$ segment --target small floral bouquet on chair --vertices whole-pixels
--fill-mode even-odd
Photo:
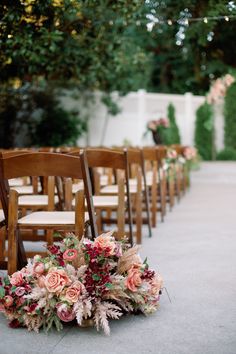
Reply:
[[[116,241],[110,232],[99,236],[93,241],[85,238],[80,240],[70,233],[58,245],[48,246],[48,256],[44,257],[37,255],[29,261],[26,267],[9,276],[0,279],[0,309],[8,319],[10,327],[26,327],[30,330],[38,332],[41,327],[47,331],[54,326],[60,331],[63,327],[63,323],[75,321],[82,327],[87,319],[95,325],[98,331],[101,327],[108,336],[110,332],[108,319],[118,319],[124,314],[138,312],[149,314],[157,310],[162,286],[162,279],[160,275],[149,269],[147,262],[143,262],[138,254],[138,246],[131,247],[124,241]]]

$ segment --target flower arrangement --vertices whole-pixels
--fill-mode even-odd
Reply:
[[[168,119],[164,118],[159,118],[158,120],[154,120],[148,121],[147,126],[147,130],[145,134],[150,131],[151,131],[155,144],[162,144],[164,141],[165,134],[169,126],[169,122]]]
[[[197,156],[197,152],[196,148],[192,147],[185,147],[183,154],[186,160],[194,160]]]
[[[169,148],[168,147],[167,152],[166,159],[167,163],[172,163],[176,162],[176,161],[178,157],[177,151],[175,149]]]
[[[130,247],[126,241],[116,241],[110,232],[99,236],[93,241],[85,238],[78,240],[73,234],[69,234],[59,244],[48,247],[48,254],[45,258],[37,255],[29,261],[26,267],[9,276],[0,279],[0,309],[8,319],[10,327],[26,327],[37,332],[42,327],[47,331],[54,326],[60,331],[63,327],[62,323],[76,321],[78,325],[82,325],[84,320],[92,319],[97,329],[102,328],[108,336],[110,332],[108,319],[119,319],[122,314],[136,312],[141,312],[145,314],[149,314],[157,310],[162,286],[162,278],[149,268],[145,259],[144,263],[138,254],[138,246]]]
[[[219,78],[213,82],[213,83],[207,96],[207,102],[210,104],[217,103],[221,102],[225,95],[228,88],[235,80],[236,79],[232,76],[233,75],[227,74],[221,78]]]
[[[168,128],[169,126],[169,122],[167,118],[160,118],[157,120],[152,120],[147,123],[147,129],[151,131],[156,132],[160,126],[161,127]]]

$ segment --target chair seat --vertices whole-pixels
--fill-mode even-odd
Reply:
[[[105,196],[100,195],[98,196],[93,196],[93,203],[95,208],[117,208],[119,204],[119,197],[114,195],[115,196]],[[72,205],[75,206],[75,198],[72,202]],[[86,201],[85,200],[85,205],[87,205]],[[125,199],[126,201],[126,198]]]
[[[106,194],[117,195],[118,193],[118,185],[109,185],[104,187],[100,189],[101,194]],[[136,185],[134,184],[132,185],[131,183],[130,188],[130,194],[136,194],[137,192],[137,183]],[[126,188],[125,186],[125,190],[126,192]]]
[[[19,196],[19,206],[47,206],[48,204],[48,196],[46,195],[22,195],[24,196]],[[58,203],[59,199],[58,196],[55,196],[54,198],[54,202],[57,203]]]
[[[31,225],[74,225],[75,223],[75,212],[71,211],[41,211],[37,212],[34,212],[23,217],[18,220],[18,224]],[[85,222],[89,221],[89,217],[88,213],[85,213]]]
[[[15,190],[20,194],[24,194],[29,195],[27,194],[32,194],[34,193],[33,188],[33,186],[31,185],[27,185],[29,186],[15,186],[10,188]],[[38,186],[38,192],[41,192],[42,189],[41,186]]]
[[[3,220],[4,222],[5,216],[4,218],[4,213],[2,209],[0,209],[0,224]]]

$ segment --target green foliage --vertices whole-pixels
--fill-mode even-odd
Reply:
[[[195,94],[204,94],[209,88],[211,80],[221,76],[232,69],[236,67],[236,49],[234,35],[236,31],[236,21],[215,20],[211,20],[206,23],[202,21],[198,21],[186,23],[185,19],[210,17],[226,15],[236,15],[236,8],[234,2],[221,0],[216,1],[210,0],[179,0],[177,1],[169,0],[163,1],[149,1],[152,5],[151,13],[154,19],[155,25],[152,31],[146,40],[147,47],[154,55],[152,70],[152,76],[150,89],[159,92],[181,93],[192,92]],[[172,19],[173,23],[170,27],[167,22],[168,19]]]
[[[175,115],[175,109],[174,105],[170,103],[168,106],[168,117],[169,121],[168,136],[169,134],[168,141],[169,139],[168,143],[171,144],[180,144],[180,136],[178,127],[176,122]]]
[[[145,86],[150,54],[145,53],[142,38],[137,32],[143,32],[146,27],[147,20],[145,15],[148,9],[147,5],[141,0],[130,1],[126,0],[113,1],[109,0],[100,1],[78,0],[48,0],[44,1],[26,0],[28,1],[19,0],[10,2],[4,1],[0,3],[1,22],[0,27],[1,50],[0,59],[0,81],[8,81],[17,78],[23,81],[34,80],[41,76],[49,80],[64,82],[72,79],[79,90],[98,90],[108,92],[116,90],[124,93]],[[141,26],[136,26],[136,20],[143,19]]]
[[[234,149],[229,147],[227,148],[226,148],[218,152],[216,158],[217,160],[228,161],[235,161],[236,159],[236,149]]]
[[[212,123],[210,126],[209,122],[212,122],[213,117],[213,113],[212,108],[206,101],[204,104],[199,107],[196,113],[195,132],[195,145],[201,157],[205,160],[211,160],[212,158],[213,152],[213,148],[212,144],[213,140],[213,128]]]
[[[228,89],[226,94],[225,101],[224,109],[225,123],[225,134],[224,138],[226,147],[236,149],[236,83],[233,83]]]
[[[86,125],[84,121],[79,119],[78,112],[65,110],[62,106],[59,100],[60,92],[51,87],[38,87],[28,84],[18,89],[1,89],[0,94],[0,147],[3,148],[35,146],[57,146],[65,144],[76,144],[77,139],[86,129]]]

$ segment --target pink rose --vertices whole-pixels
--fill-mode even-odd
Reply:
[[[66,285],[70,285],[71,281],[68,276],[66,272],[62,269],[52,268],[48,273],[45,278],[45,285],[48,291],[51,292],[59,292],[63,290],[63,289]]]
[[[39,275],[43,274],[45,270],[45,266],[44,263],[40,262],[36,262],[33,267],[33,272],[37,274],[38,275]]]
[[[140,265],[138,264],[133,264],[133,265],[129,271],[128,272],[128,276],[126,279],[125,284],[127,288],[133,292],[137,291],[137,287],[138,287],[142,284],[142,280],[141,278],[142,274],[140,271]]]
[[[4,298],[4,303],[5,307],[9,307],[13,304],[13,300],[12,296],[8,295],[7,294]]]
[[[23,284],[24,282],[22,273],[19,271],[14,273],[13,273],[11,277],[10,276],[10,281],[11,285],[15,286],[19,286]]]
[[[84,286],[80,281],[76,281],[69,287],[67,289],[65,293],[65,298],[68,302],[72,303],[76,303],[78,301],[79,297],[83,291],[84,287]]]
[[[21,296],[24,295],[25,291],[25,288],[23,287],[17,287],[15,291],[15,293],[17,296]]]
[[[66,305],[62,304],[64,305],[60,305],[57,309],[57,316],[64,322],[68,322],[72,321],[75,317],[76,316],[72,309],[69,309]]]
[[[110,235],[103,234],[94,239],[94,246],[95,246],[102,250],[101,251],[105,253],[105,256],[108,256],[115,255],[116,251],[116,243],[111,239]]]
[[[68,261],[72,261],[76,259],[78,256],[78,251],[75,249],[70,249],[66,250],[63,254],[63,259]]]

